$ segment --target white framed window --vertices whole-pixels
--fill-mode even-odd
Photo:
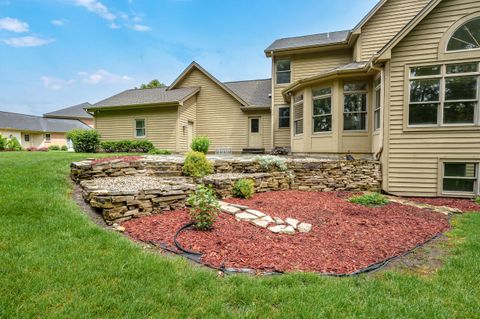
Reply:
[[[303,134],[304,126],[303,117],[304,111],[304,107],[303,94],[300,94],[294,97],[293,111],[294,109],[294,135],[299,135]]]
[[[408,126],[452,126],[479,125],[478,113],[480,76],[480,68],[478,62],[466,62],[449,64],[411,67],[409,70],[410,81],[409,86]]]
[[[332,93],[331,88],[326,88],[312,89],[312,97],[313,113],[312,117],[313,127],[313,133],[328,132],[332,132]]]
[[[291,61],[288,59],[282,59],[276,61],[276,84],[287,84],[291,82]]]
[[[142,138],[146,136],[146,130],[145,119],[135,119],[135,137],[140,138]]]
[[[455,30],[455,31],[450,38],[447,44],[447,52],[459,51],[476,50],[480,49],[480,17],[476,17],[468,21]]]
[[[374,130],[377,131],[381,128],[381,105],[382,101],[381,99],[382,93],[382,89],[381,76],[378,76],[374,81],[374,121],[373,119],[374,125]]]
[[[290,128],[290,107],[288,106],[284,106],[286,107],[279,107],[279,128]]]
[[[443,163],[442,172],[442,192],[445,194],[468,194],[479,195],[479,164],[475,162],[451,162],[447,161]]]
[[[367,100],[368,86],[367,82],[353,82],[349,83],[344,83],[344,111],[343,109],[344,116],[344,131],[367,131],[367,117],[368,113]]]
[[[47,133],[46,135],[45,133],[45,142],[49,143],[50,141],[51,143],[51,134]]]
[[[24,141],[26,142],[30,142],[30,135],[29,134],[25,134],[24,137]]]

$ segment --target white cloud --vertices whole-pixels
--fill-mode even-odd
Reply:
[[[27,32],[29,31],[29,27],[28,23],[24,22],[21,21],[15,18],[5,17],[7,18],[4,18],[0,19],[0,30],[5,30],[14,32],[19,33],[23,32]]]
[[[86,83],[93,85],[104,83],[109,84],[113,84],[129,82],[133,80],[133,78],[129,76],[125,75],[119,75],[111,73],[104,69],[100,69],[92,73],[84,72],[78,72],[79,76],[82,77],[83,81]]]
[[[46,76],[41,76],[41,80],[45,88],[52,90],[60,90],[64,87],[70,85],[71,85],[77,81],[73,80],[74,79],[66,80],[58,78]]]
[[[113,22],[108,26],[112,29],[117,29],[121,28],[119,25]]]
[[[21,37],[2,39],[1,41],[10,46],[15,47],[33,47],[45,45],[51,43],[55,41],[54,39],[46,39],[38,37],[32,36],[24,36],[26,37]]]
[[[64,26],[66,22],[66,20],[64,19],[54,19],[56,20],[52,20],[51,23],[56,26]]]
[[[73,0],[76,5],[79,6],[83,7],[89,11],[92,12],[109,21],[114,21],[117,17],[112,13],[110,11],[104,4],[99,1],[95,0]]]
[[[131,29],[136,31],[143,32],[151,31],[151,28],[148,26],[137,24],[136,24],[132,26]]]

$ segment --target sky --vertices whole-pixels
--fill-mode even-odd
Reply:
[[[156,79],[168,85],[193,61],[197,62],[221,81],[270,78],[270,61],[265,57],[264,49],[276,39],[280,38],[349,29],[353,28],[378,0],[165,0],[0,0],[0,110],[21,113],[39,115],[61,108],[85,102],[94,103],[125,90]]]

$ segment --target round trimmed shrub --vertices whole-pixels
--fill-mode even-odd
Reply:
[[[191,148],[193,151],[200,152],[207,154],[209,148],[210,142],[209,138],[206,136],[200,136],[193,139],[191,144]]]
[[[232,190],[232,194],[234,197],[241,198],[245,198],[247,199],[252,197],[254,193],[254,181],[251,179],[241,179],[236,181],[234,185]]]
[[[186,155],[183,170],[184,175],[189,176],[198,177],[202,177],[209,174],[213,173],[213,167],[211,163],[207,159],[205,154],[201,152],[190,151]]]
[[[67,138],[71,139],[75,152],[84,153],[92,153],[96,152],[99,147],[100,143],[100,135],[98,131],[91,129],[89,130],[75,129],[67,133]]]

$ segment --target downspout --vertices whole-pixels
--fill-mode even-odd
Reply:
[[[275,52],[271,51],[272,66],[271,67],[271,79],[272,77],[271,86],[271,111],[271,133],[270,137],[271,143],[271,150],[273,150],[275,146],[274,144],[275,124],[275,94],[275,85],[274,62],[274,53]]]
[[[384,113],[385,97],[385,75],[384,68],[382,67],[376,67],[371,60],[369,63],[369,68],[380,72],[381,86],[381,118],[382,120],[380,134],[379,140],[380,138],[380,146],[378,150],[374,155],[374,159],[376,160],[380,160],[383,152],[384,146],[384,136],[385,124],[384,126],[385,121],[384,117],[385,111]]]

